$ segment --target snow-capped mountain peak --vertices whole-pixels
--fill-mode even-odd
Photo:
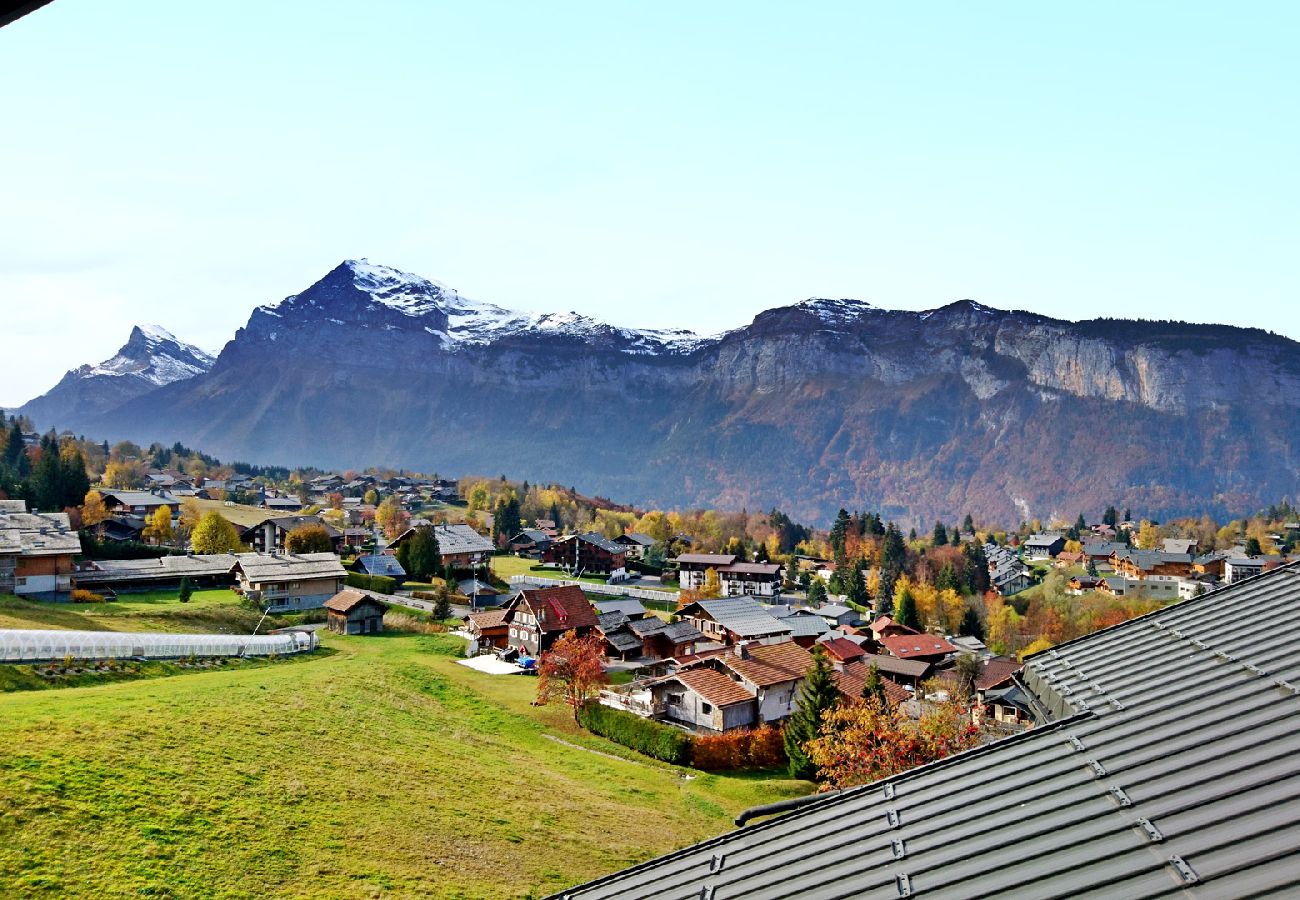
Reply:
[[[181,341],[160,325],[147,324],[134,326],[127,341],[116,355],[94,366],[84,366],[76,371],[77,377],[84,379],[100,376],[137,378],[156,386],[160,386],[191,377],[210,370],[215,362],[215,357],[195,346]]]
[[[441,348],[449,351],[489,345],[506,338],[529,335],[573,337],[591,344],[603,344],[634,355],[691,352],[710,340],[685,330],[632,329],[614,326],[576,312],[536,313],[509,309],[466,297],[444,284],[363,258],[346,260],[303,293],[260,307],[257,312],[272,318],[262,320],[267,336],[276,341],[284,326],[276,321],[301,316],[339,326],[405,328],[408,318],[440,342]]]

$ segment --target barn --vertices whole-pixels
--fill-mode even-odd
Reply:
[[[356,634],[379,633],[383,631],[383,617],[388,607],[371,595],[362,591],[353,589],[344,589],[324,603],[327,614],[327,627],[331,631],[343,634]]]

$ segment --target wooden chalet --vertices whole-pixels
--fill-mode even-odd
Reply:
[[[570,535],[554,540],[543,554],[542,558],[546,563],[585,573],[613,574],[623,572],[626,566],[627,550],[622,545],[612,542],[594,531],[581,534]]]
[[[577,632],[579,636],[591,633],[597,627],[598,621],[596,613],[579,587],[570,585],[555,587],[520,590],[505,606],[508,646],[519,647],[532,656],[546,652],[561,635],[570,630]]]

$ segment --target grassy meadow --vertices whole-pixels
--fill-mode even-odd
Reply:
[[[325,636],[326,653],[258,667],[224,667],[131,681],[0,693],[0,895],[31,897],[116,896],[520,897],[541,895],[726,830],[737,810],[808,791],[807,783],[689,772],[653,762],[577,729],[564,707],[532,707],[536,681],[522,676],[485,676],[454,662],[463,644],[450,635],[389,633],[378,636]],[[195,617],[243,614],[226,600],[182,605],[147,597],[115,608],[61,607],[0,599],[0,627],[194,628]]]

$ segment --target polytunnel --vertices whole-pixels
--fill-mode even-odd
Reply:
[[[247,635],[136,633],[49,630],[0,630],[0,663],[23,663],[57,661],[67,658],[78,660],[94,660],[134,658],[163,659],[190,657],[230,657],[287,655],[314,649],[318,644],[317,635],[307,632],[289,632],[272,635]]]

